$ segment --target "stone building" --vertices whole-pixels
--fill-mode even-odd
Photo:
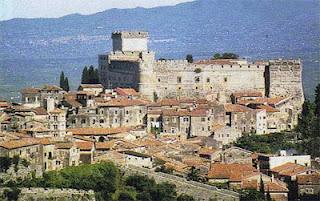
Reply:
[[[246,60],[233,60],[229,59],[221,60],[205,60],[189,63],[185,60],[156,60],[154,52],[149,51],[147,44],[148,33],[144,32],[115,32],[112,34],[113,44],[113,50],[107,54],[99,55],[99,67],[100,79],[105,88],[130,87],[135,89],[150,99],[157,97],[161,98],[170,97],[210,97],[221,102],[231,101],[230,96],[234,92],[243,90],[254,91],[265,97],[293,97],[292,103],[293,112],[299,111],[304,99],[302,85],[301,76],[302,66],[300,60],[284,60],[280,59],[254,63]]]

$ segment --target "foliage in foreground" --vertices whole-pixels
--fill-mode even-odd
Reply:
[[[275,134],[263,135],[259,135],[253,134],[249,135],[245,135],[238,139],[235,145],[240,147],[254,152],[265,153],[269,154],[271,153],[275,153],[281,149],[285,149],[296,148],[296,146],[294,143],[290,142],[294,137],[295,136],[289,133],[273,133]]]
[[[126,177],[123,177],[118,168],[111,162],[103,162],[103,163],[88,165],[83,165],[75,167],[69,167],[59,171],[52,171],[44,174],[43,178],[34,178],[17,183],[11,182],[7,183],[7,187],[32,187],[55,188],[69,188],[87,190],[91,189],[95,191],[97,201],[178,201],[193,201],[194,199],[187,195],[182,195],[178,196],[176,190],[176,185],[169,183],[156,183],[155,180],[146,176],[134,175]]]

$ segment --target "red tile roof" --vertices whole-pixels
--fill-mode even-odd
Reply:
[[[298,164],[288,162],[284,164],[271,169],[272,172],[275,172],[279,174],[280,175],[289,176],[293,176],[306,171],[307,170],[306,167],[303,166]]]
[[[227,113],[228,112],[249,112],[253,110],[249,108],[242,105],[234,104],[225,104],[224,107]]]
[[[34,140],[30,140],[29,138],[23,138],[23,139],[7,141],[3,142],[0,143],[0,147],[2,147],[6,149],[15,149],[25,147],[37,145],[40,143]]]
[[[109,135],[116,134],[129,131],[132,128],[126,127],[119,127],[117,128],[73,128],[67,129],[67,132],[72,132],[73,135]]]
[[[131,88],[117,88],[114,90],[118,95],[123,96],[138,96],[139,94],[135,89]]]
[[[231,164],[215,163],[211,165],[211,168],[208,173],[208,178],[211,179],[231,179],[231,177],[235,179],[236,178],[241,178],[243,174],[247,174],[257,171],[251,164],[239,164],[233,163]]]
[[[89,151],[93,149],[93,147],[94,143],[92,142],[87,142],[89,141],[84,142],[77,141],[75,142],[76,148],[77,146],[80,150]]]
[[[40,93],[40,89],[38,88],[25,88],[21,90],[21,93],[24,94],[36,94]]]

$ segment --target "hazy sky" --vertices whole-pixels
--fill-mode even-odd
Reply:
[[[165,5],[172,5],[183,2],[192,1],[190,0],[0,0],[0,20],[6,20],[14,18],[24,18],[47,17],[58,17],[73,13],[90,14],[112,8],[131,8],[139,6],[142,7],[153,7]]]

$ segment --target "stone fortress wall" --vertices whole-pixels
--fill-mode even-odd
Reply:
[[[155,93],[161,98],[184,97],[205,97],[224,102],[229,102],[231,93],[238,91],[259,91],[267,97],[272,97],[281,96],[294,98],[297,104],[301,106],[304,99],[303,94],[301,75],[302,67],[300,60],[280,60],[261,61],[254,63],[244,60],[232,60],[216,61],[212,60],[200,61],[189,63],[185,60],[155,60],[155,53],[150,51],[143,45],[147,39],[148,35],[146,32],[116,32],[111,35],[114,40],[121,40],[124,43],[131,43],[127,46],[121,46],[119,41],[116,44],[110,53],[99,56],[100,79],[102,83],[106,88],[124,87],[131,87],[136,89],[148,98],[152,100]],[[128,46],[135,46],[130,49]],[[131,40],[133,38],[138,40]]]

